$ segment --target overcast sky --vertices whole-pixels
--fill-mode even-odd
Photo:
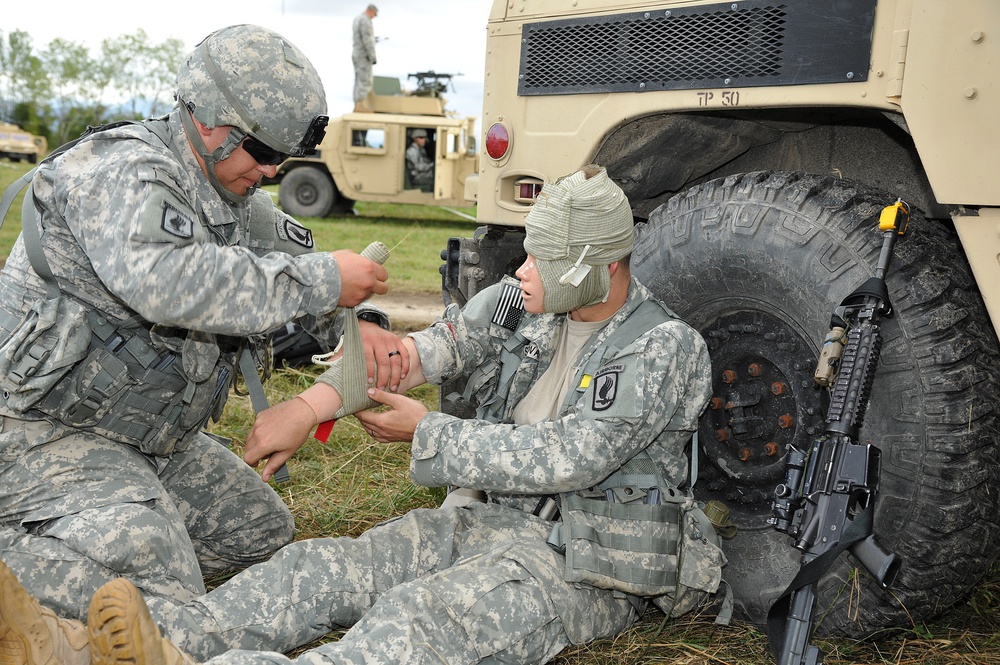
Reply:
[[[0,28],[5,34],[17,29],[30,33],[36,50],[58,37],[87,45],[96,56],[102,38],[132,34],[142,27],[155,44],[172,37],[182,40],[189,51],[211,31],[235,23],[255,23],[281,33],[304,51],[319,71],[327,93],[331,117],[352,111],[351,25],[354,17],[363,11],[369,2],[350,0],[244,0],[237,2],[214,0],[174,0],[164,3],[144,3],[133,0],[105,0],[96,4],[74,0],[44,0],[36,2],[5,0]],[[374,0],[380,11],[373,23],[378,39],[375,75],[397,77],[405,88],[412,88],[416,80],[407,78],[407,74],[430,70],[459,75],[453,79],[455,90],[446,94],[447,108],[460,114],[476,116],[481,124],[486,28],[492,0]]]

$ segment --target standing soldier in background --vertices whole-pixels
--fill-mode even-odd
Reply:
[[[378,14],[378,8],[373,4],[369,4],[365,10],[354,19],[353,26],[353,42],[352,59],[355,71],[354,96],[354,112],[371,112],[372,110],[368,105],[367,100],[372,91],[373,85],[373,75],[372,68],[376,63],[375,39],[372,21]]]
[[[41,163],[25,194],[21,233],[0,277],[0,570],[14,573],[50,610],[32,615],[0,581],[0,658],[38,652],[38,641],[50,633],[67,636],[67,647],[54,662],[89,663],[85,640],[61,617],[83,619],[90,596],[105,582],[124,576],[143,589],[153,611],[203,595],[205,576],[229,573],[266,559],[294,537],[293,517],[279,496],[246,463],[201,428],[223,408],[241,348],[262,349],[265,334],[295,319],[331,347],[341,328],[333,312],[387,291],[385,268],[353,252],[316,252],[310,231],[280,211],[258,184],[291,155],[310,155],[325,133],[327,102],[322,82],[304,53],[272,30],[239,24],[212,33],[188,55],[177,74],[176,106],[168,116],[99,128]],[[251,357],[243,381],[260,380]],[[400,341],[382,330],[382,345]]]

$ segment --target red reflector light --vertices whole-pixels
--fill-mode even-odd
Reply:
[[[542,189],[542,182],[534,178],[525,178],[514,182],[515,192],[514,200],[519,203],[533,204],[539,193]]]
[[[492,159],[497,160],[501,159],[506,153],[509,147],[510,139],[507,128],[501,124],[497,123],[492,125],[487,132],[486,137],[486,152]]]

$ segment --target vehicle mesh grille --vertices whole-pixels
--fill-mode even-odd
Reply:
[[[858,81],[867,78],[874,0],[831,1],[801,0],[795,3],[753,2],[725,3],[675,9],[524,24],[518,89],[520,95],[660,90],[708,87],[780,85],[820,82]]]

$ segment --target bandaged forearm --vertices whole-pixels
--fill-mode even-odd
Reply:
[[[341,407],[333,416],[337,419],[379,405],[368,397],[367,391],[369,387],[363,347],[357,348],[360,353],[354,354],[350,353],[353,349],[345,343],[344,350],[344,355],[332,361],[330,367],[321,375],[317,378],[317,382],[326,384],[335,389],[341,399]]]
[[[353,310],[348,310],[349,314],[344,326],[343,336],[342,355],[330,362],[330,367],[317,380],[333,387],[341,398],[341,406],[334,417],[338,419],[376,405],[367,395],[368,381],[364,346],[361,340],[358,322],[353,316]]]
[[[318,380],[333,387],[341,397],[342,405],[333,417],[338,418],[378,405],[367,396],[368,387],[367,366],[364,347],[354,308],[347,310],[347,317],[344,323],[342,346],[343,350],[341,357],[333,361],[329,368]],[[389,249],[381,242],[373,242],[361,252],[361,256],[383,265],[389,256]]]

